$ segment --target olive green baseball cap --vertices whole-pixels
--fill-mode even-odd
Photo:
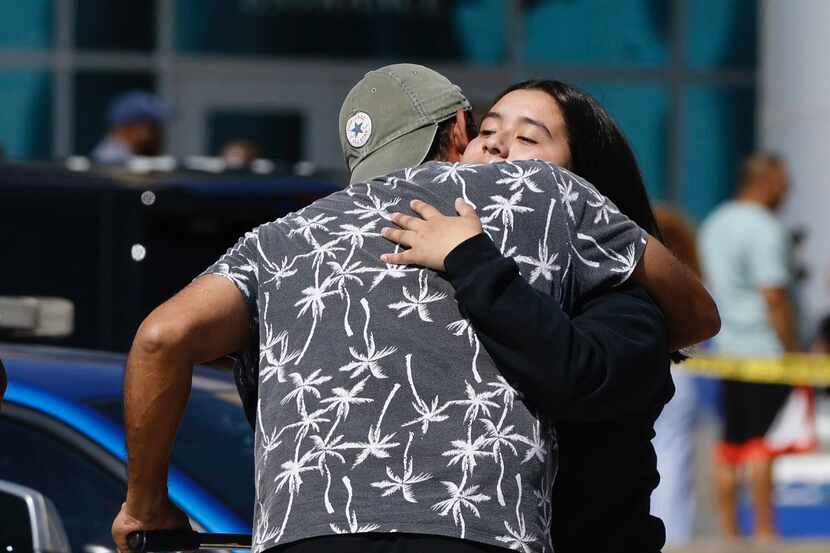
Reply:
[[[454,116],[458,110],[470,110],[470,104],[459,87],[437,72],[424,66],[412,64],[394,64],[370,71],[352,89],[343,102],[339,117],[339,136],[345,159],[351,173],[350,183],[361,182],[405,168],[420,165],[428,154],[436,134],[438,124]]]

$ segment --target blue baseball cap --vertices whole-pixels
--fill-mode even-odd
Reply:
[[[108,112],[108,122],[111,127],[120,126],[138,120],[148,120],[160,125],[170,120],[172,116],[172,109],[159,98],[152,94],[140,91],[131,91],[116,97],[110,104]]]

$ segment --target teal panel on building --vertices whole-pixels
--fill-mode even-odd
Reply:
[[[52,80],[49,71],[27,70],[0,70],[0,104],[3,108],[0,112],[0,143],[6,158],[18,160],[29,159],[48,159],[51,155],[52,128],[51,103],[52,94],[51,87]]]
[[[651,199],[656,201],[666,198],[667,167],[665,162],[668,158],[667,143],[668,93],[666,88],[659,85],[603,83],[590,82],[576,85],[589,93],[604,106],[621,129],[631,145],[638,162]]]
[[[686,48],[688,64],[695,68],[754,68],[757,62],[758,24],[758,0],[695,0],[687,3],[688,9],[685,33],[687,40]]]
[[[0,47],[7,48],[34,49],[47,49],[53,46],[53,0],[7,0],[0,3]]]
[[[668,62],[670,49],[669,28],[670,3],[664,0],[539,0],[528,3],[525,13],[523,34],[525,39],[523,60],[532,63],[561,63],[576,64],[654,66]]]
[[[360,7],[356,4],[308,0],[304,2],[253,2],[241,0],[177,0],[175,48],[184,53],[315,58],[379,58],[390,62],[426,60],[467,61],[497,61],[504,56],[504,3],[494,0],[454,2],[428,2],[401,7],[396,3],[377,3],[372,9]]]
[[[738,167],[743,158],[752,152],[754,145],[755,92],[753,86],[731,87],[702,86],[688,89],[684,98],[684,113],[685,125],[683,165],[683,187],[680,194],[679,203],[691,216],[699,220],[706,216],[714,207],[733,193]]]

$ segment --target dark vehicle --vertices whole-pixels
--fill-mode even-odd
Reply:
[[[0,344],[0,354],[8,374],[8,388],[0,412],[0,481],[33,490],[54,504],[74,553],[103,553],[114,549],[109,528],[126,495],[124,432],[122,422],[122,382],[125,359],[123,355],[46,347]],[[198,531],[251,534],[254,499],[253,434],[243,411],[230,373],[207,367],[195,367],[191,396],[173,454],[168,483],[170,498],[189,515],[194,528]]]

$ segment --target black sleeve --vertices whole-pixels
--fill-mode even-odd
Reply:
[[[446,275],[454,287],[461,310],[471,321],[481,342],[505,377],[523,396],[528,403],[556,420],[594,421],[607,419],[647,409],[654,397],[662,388],[668,375],[668,341],[662,313],[643,290],[634,286],[621,288],[587,301],[577,308],[574,318],[569,318],[552,296],[535,289],[522,278],[514,260],[504,257],[485,234],[466,240],[445,258]]]

